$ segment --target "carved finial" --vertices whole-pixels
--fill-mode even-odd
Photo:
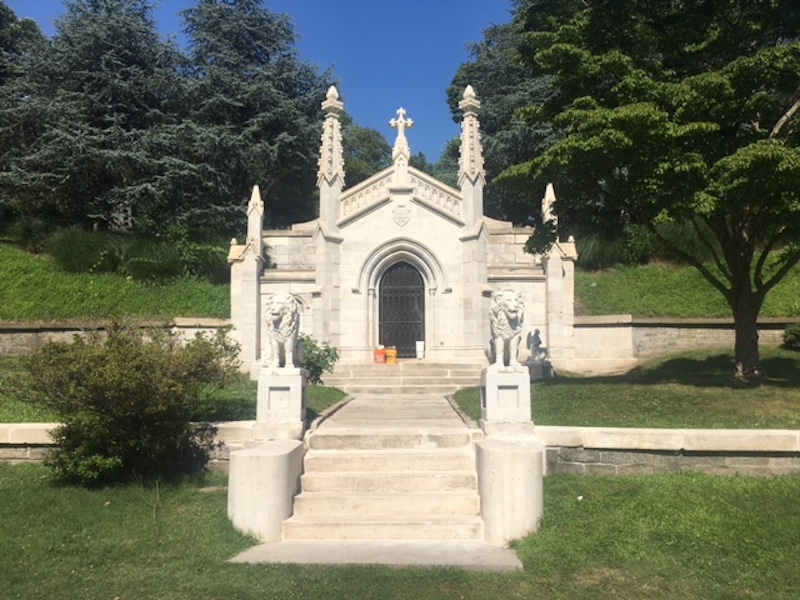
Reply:
[[[553,211],[553,206],[556,200],[553,184],[549,182],[546,187],[546,191],[542,200],[541,213],[542,222],[544,223],[552,220],[557,226],[558,222],[558,218]]]
[[[327,113],[341,113],[343,110],[343,104],[340,100],[340,97],[338,91],[335,86],[331,85],[326,95],[326,99],[321,105],[323,110]]]
[[[459,108],[465,113],[469,112],[471,113],[476,112],[481,108],[481,104],[477,97],[473,87],[471,85],[467,85],[462,96],[463,100],[459,102]]]
[[[407,111],[402,107],[397,110],[398,118],[390,120],[390,126],[397,129],[398,133],[393,150],[393,158],[397,159],[401,154],[406,156],[406,158],[410,158],[410,148],[404,131],[413,127],[414,121],[406,118]]]

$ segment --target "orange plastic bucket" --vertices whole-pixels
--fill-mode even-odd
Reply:
[[[387,353],[386,349],[380,348],[382,349],[374,349],[373,356],[373,360],[374,364],[385,364],[387,361]]]
[[[397,365],[397,352],[396,348],[389,348],[385,350],[386,354],[386,364],[393,365]]]

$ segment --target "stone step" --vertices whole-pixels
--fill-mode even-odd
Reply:
[[[436,471],[418,472],[401,471],[397,472],[337,472],[331,473],[307,472],[301,476],[301,492],[352,492],[373,493],[452,491],[476,491],[477,481],[475,471],[448,471],[449,472]]]
[[[345,519],[329,516],[295,515],[283,522],[283,540],[350,540],[354,539],[371,540],[479,540],[483,538],[483,525],[479,516],[419,516],[415,518],[378,515],[349,516]]]
[[[474,453],[458,450],[440,450],[436,452],[416,451],[403,452],[397,451],[359,451],[315,450],[307,453],[304,464],[305,472],[365,472],[414,470],[419,471],[460,471],[473,470],[475,466]]]
[[[387,381],[377,381],[370,383],[365,382],[353,384],[349,383],[335,384],[326,382],[326,385],[337,388],[351,395],[382,394],[393,396],[405,393],[429,393],[434,392],[444,395],[450,394],[464,387],[475,387],[472,385],[461,385],[457,383],[443,383],[423,385],[404,385]]]
[[[303,492],[295,497],[294,515],[349,515],[392,515],[396,516],[431,515],[443,516],[466,515],[474,516],[479,514],[480,508],[479,496],[473,491],[450,491],[367,494],[360,492]]]
[[[456,430],[443,428],[438,430],[431,428],[420,431],[415,431],[403,428],[392,429],[370,430],[363,428],[354,428],[350,429],[320,429],[309,438],[309,449],[314,450],[351,450],[424,449],[469,447],[474,440],[482,438],[482,432],[478,430]]]

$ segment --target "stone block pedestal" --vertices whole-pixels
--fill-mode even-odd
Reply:
[[[254,434],[256,439],[282,439],[291,438],[298,439],[302,437],[306,416],[308,371],[294,367],[274,367],[262,366],[258,376],[257,413]]]
[[[530,377],[527,367],[523,366],[500,367],[490,366],[481,371],[481,420],[488,422],[492,421],[515,422],[531,422]]]

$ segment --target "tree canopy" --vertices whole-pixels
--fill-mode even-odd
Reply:
[[[183,14],[187,44],[185,52],[159,36],[152,18],[153,0],[65,0],[65,13],[58,19],[52,40],[34,46],[35,32],[0,2],[0,140],[5,142],[0,153],[0,204],[16,214],[63,226],[118,227],[150,234],[198,233],[203,231],[229,236],[242,228],[244,208],[252,185],[258,182],[267,200],[270,225],[279,226],[315,217],[315,177],[321,117],[320,104],[332,78],[302,60],[295,49],[296,37],[289,17],[268,11],[263,0],[201,0]]]
[[[736,369],[745,376],[761,375],[756,320],[766,294],[800,261],[800,18],[800,4],[789,0],[693,0],[677,3],[667,0],[519,0],[514,21],[524,40],[518,48],[531,77],[552,76],[552,93],[546,101],[524,110],[528,121],[553,120],[567,135],[541,155],[510,168],[500,178],[507,184],[542,189],[547,182],[555,182],[558,192],[556,212],[579,211],[601,221],[641,223],[705,277],[727,299],[736,325]],[[695,245],[669,232],[688,228]]]

